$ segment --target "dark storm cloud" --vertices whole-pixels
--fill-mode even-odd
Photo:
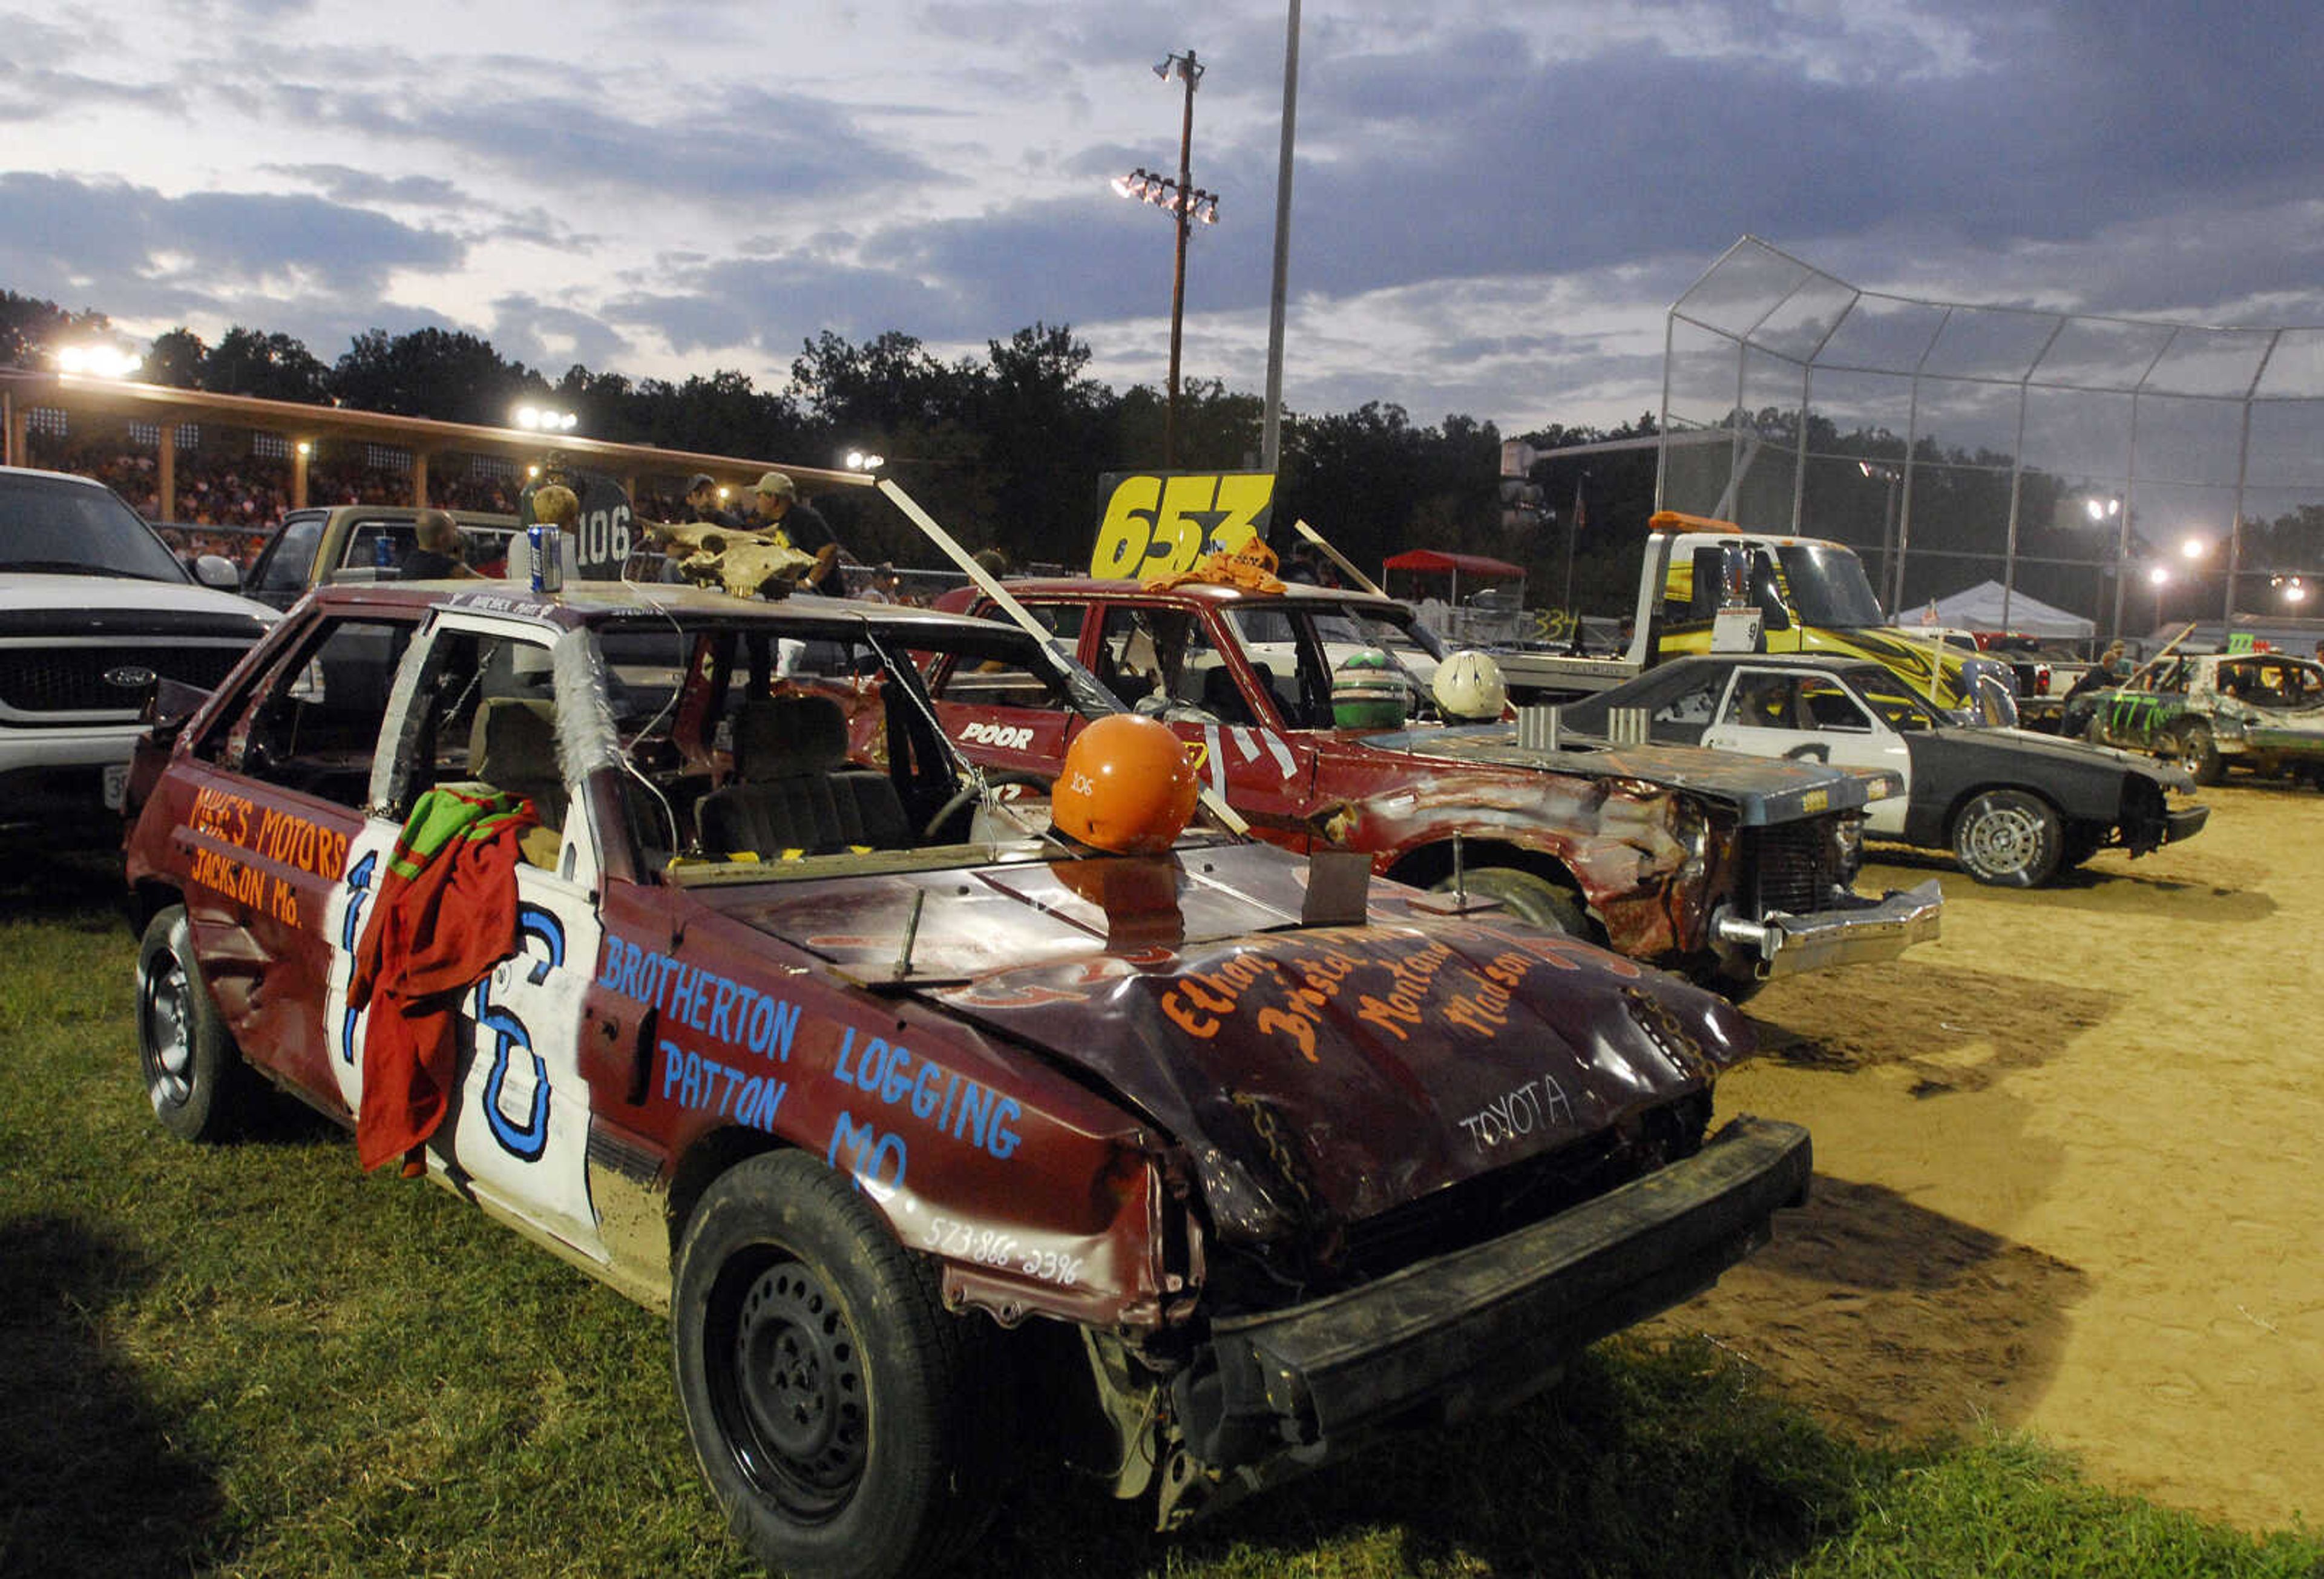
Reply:
[[[403,267],[446,269],[460,261],[460,245],[450,237],[314,197],[206,191],[172,198],[143,186],[18,172],[0,173],[0,277],[31,294],[101,300],[115,316],[184,315],[208,310],[240,317],[243,303],[269,281],[296,277],[301,296],[376,301],[392,270]]]
[[[1526,34],[1501,28],[1432,37],[1425,54],[1304,57],[1294,266],[1300,286],[1344,293],[1449,276],[1587,268],[1677,249],[1708,257],[1741,232],[1803,240],[1898,227],[1938,230],[1984,245],[2086,239],[2106,226],[2208,196],[2273,199],[2309,180],[2324,152],[2324,118],[2305,112],[2306,74],[2324,39],[2324,9],[2274,6],[2223,19],[2187,6],[2089,6],[2042,13],[1947,11],[1947,20],[1970,31],[1965,60],[1949,63],[1910,37],[1830,39],[1787,11],[1757,23],[1738,7],[1732,33],[1771,41],[1769,48],[1682,56],[1655,42],[1621,42],[1582,58],[1545,60]],[[1222,189],[1239,223],[1264,229],[1273,192],[1271,127],[1236,146],[1197,123],[1197,180]],[[1264,272],[1242,276],[1241,300],[1263,289]]]

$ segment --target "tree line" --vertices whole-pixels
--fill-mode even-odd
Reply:
[[[1099,476],[1157,465],[1167,402],[1162,391],[1141,383],[1121,392],[1087,374],[1092,350],[1068,326],[1037,323],[988,343],[983,356],[944,360],[914,337],[892,331],[859,343],[828,331],[803,343],[780,389],[729,368],[677,380],[631,377],[576,364],[556,376],[501,355],[486,338],[441,328],[361,333],[330,363],[289,335],[235,325],[212,345],[182,326],[154,340],[142,375],[164,385],[499,427],[526,400],[574,411],[591,438],[716,454],[780,457],[830,466],[849,448],[872,449],[932,512],[977,542],[1001,545],[1019,563],[1084,564],[1100,515]],[[1540,529],[1504,530],[1497,489],[1499,437],[1492,424],[1457,414],[1423,426],[1397,405],[1374,402],[1351,412],[1288,417],[1283,425],[1277,518],[1305,517],[1366,568],[1406,547],[1431,546],[1523,559],[1563,554]],[[1255,468],[1263,415],[1260,397],[1196,379],[1183,385],[1176,443],[1180,469]],[[110,328],[106,317],[0,291],[0,364],[35,366],[49,346]],[[849,520],[849,497],[827,494],[820,503],[861,557],[917,562],[927,557],[909,528],[883,512]]]
[[[987,343],[983,356],[943,360],[913,336],[890,331],[857,344],[829,331],[804,342],[779,389],[728,368],[673,382],[570,366],[556,377],[501,355],[486,338],[438,328],[361,333],[329,364],[293,337],[235,325],[213,345],[182,326],[154,340],[143,375],[171,386],[494,426],[527,399],[576,411],[584,433],[610,441],[831,466],[850,448],[879,451],[913,494],[973,544],[1001,546],[1018,563],[1084,564],[1100,515],[1099,476],[1158,464],[1167,397],[1142,383],[1120,392],[1088,375],[1091,349],[1068,326],[1037,323]],[[1505,511],[1499,488],[1499,434],[1492,423],[1456,413],[1424,426],[1394,403],[1369,402],[1352,411],[1284,417],[1277,520],[1306,519],[1370,573],[1388,556],[1416,546],[1489,555],[1522,565],[1535,605],[1563,603],[1576,505],[1589,522],[1572,543],[1572,605],[1594,613],[1628,614],[1636,594],[1639,544],[1655,498],[1657,457],[1653,448],[1540,461],[1532,474],[1545,495],[1541,511]],[[2012,502],[2011,457],[1949,448],[1925,437],[1912,446],[1912,548],[1903,602],[1908,607],[1999,571]],[[1804,530],[1855,544],[1880,585],[1887,486],[1857,462],[1903,463],[1908,445],[1883,428],[1845,429],[1811,413],[1801,488]],[[2112,555],[2111,528],[2089,531],[2066,482],[2029,468],[2016,475],[2020,554],[2087,562],[2019,566],[2018,585],[2068,607],[2093,607],[2105,578],[2089,565]],[[1263,401],[1211,379],[1185,384],[1176,436],[1179,468],[1231,470],[1258,466]],[[1789,522],[1799,414],[1775,409],[1730,414],[1730,426],[1759,437],[1762,451],[1735,511],[1748,523]],[[110,328],[106,317],[0,290],[0,365],[36,366],[50,346]],[[842,494],[818,501],[861,558],[924,563],[928,554],[908,525]],[[2324,506],[2246,525],[2246,566],[2324,564]],[[1538,449],[1655,434],[1652,412],[1612,428],[1555,424],[1523,437]]]

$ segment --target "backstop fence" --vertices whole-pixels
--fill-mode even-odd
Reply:
[[[2324,546],[2324,328],[2231,328],[1922,300],[1860,290],[1748,235],[1729,249],[1668,311],[1661,428],[1696,438],[1662,447],[1657,505],[1845,541],[1862,552],[1892,613],[1994,579],[2006,601],[2026,595],[2092,618],[2109,633],[2153,620],[2316,612]],[[1730,442],[1702,441],[1702,433],[1724,429]]]

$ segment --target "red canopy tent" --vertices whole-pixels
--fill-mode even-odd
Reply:
[[[1459,579],[1462,573],[1483,578],[1517,577],[1521,583],[1526,574],[1523,567],[1487,556],[1429,549],[1412,549],[1389,558],[1383,562],[1384,583],[1387,572],[1404,570],[1417,573],[1450,574],[1451,590],[1447,602],[1452,607],[1460,607]]]

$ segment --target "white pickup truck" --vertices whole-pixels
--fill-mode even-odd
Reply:
[[[151,528],[110,490],[89,478],[47,471],[0,466],[0,837],[52,847],[116,843],[128,764],[146,695],[160,677],[209,689],[219,682],[277,618],[272,610],[230,593],[238,577],[230,561],[207,555],[190,574]]]

